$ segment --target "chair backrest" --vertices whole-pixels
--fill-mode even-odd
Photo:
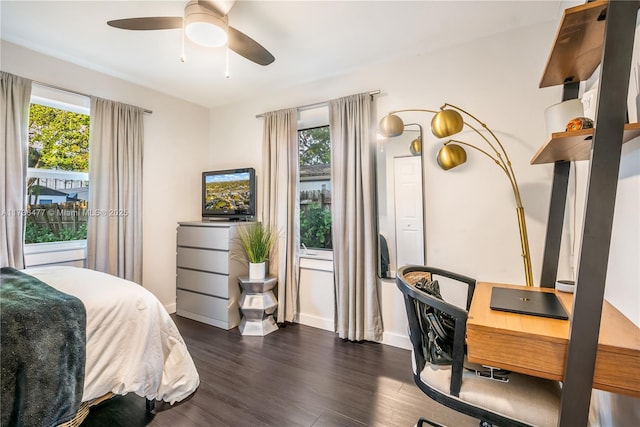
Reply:
[[[409,326],[409,331],[416,367],[416,375],[420,375],[427,362],[423,350],[429,338],[425,332],[428,328],[428,321],[423,316],[424,311],[416,308],[420,303],[447,314],[453,318],[455,323],[452,350],[450,394],[458,396],[461,388],[465,349],[466,322],[476,283],[474,279],[444,270],[425,266],[404,266],[397,270],[396,285],[403,294]],[[460,285],[467,287],[467,296],[466,307],[462,308],[427,293],[419,289],[414,285],[424,277],[428,280],[435,280],[439,277],[447,278],[446,286]]]
[[[383,277],[388,277],[390,262],[390,257],[387,240],[383,234],[379,234],[379,241],[380,263],[380,275]]]

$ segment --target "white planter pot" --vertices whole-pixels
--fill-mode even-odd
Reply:
[[[264,279],[266,275],[266,264],[267,263],[264,262],[260,263],[249,263],[249,278],[252,279]]]

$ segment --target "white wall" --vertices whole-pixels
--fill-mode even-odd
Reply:
[[[379,89],[382,93],[377,98],[377,119],[390,110],[408,108],[437,108],[446,101],[468,110],[487,123],[507,147],[519,182],[526,213],[535,284],[539,283],[553,169],[552,165],[530,165],[530,160],[547,138],[544,120],[544,108],[561,101],[561,87],[539,89],[539,83],[557,27],[557,21],[495,36],[392,63],[383,63],[345,75],[296,87],[211,111],[210,167],[253,166],[260,175],[261,163],[262,120],[254,115],[269,111],[313,103],[355,93]],[[442,172],[433,161],[426,164],[427,264],[451,270],[486,281],[524,283],[517,224],[512,192],[502,172],[478,153],[470,151],[468,163],[454,170]],[[637,227],[638,149],[628,143],[622,163],[627,176],[620,182],[618,205],[625,205],[624,209],[617,209],[608,278],[616,284],[607,286],[607,297],[635,322],[638,317],[637,261],[639,257]],[[386,342],[397,342],[407,335],[402,302],[392,280],[380,283]],[[574,261],[569,254],[569,239],[564,236],[558,277],[569,278]],[[428,158],[435,159],[438,146],[433,136],[426,131],[424,146]],[[421,113],[402,115],[406,122],[419,122],[428,129],[431,116]],[[479,143],[469,132],[459,138]]]
[[[535,280],[539,280],[552,174],[552,165],[530,166],[530,159],[545,140],[544,108],[560,100],[561,88],[538,89],[538,85],[557,26],[556,22],[495,36],[392,63],[381,63],[349,74],[292,88],[245,102],[211,110],[210,166],[214,168],[252,166],[261,174],[262,121],[254,116],[263,112],[313,103],[365,91],[382,90],[377,97],[377,120],[390,110],[409,108],[437,108],[445,102],[456,104],[477,115],[493,129],[506,145],[518,177],[527,216]],[[484,280],[499,282],[524,283],[517,222],[513,197],[509,184],[498,168],[475,152],[469,152],[469,161],[457,170],[445,172],[439,169],[434,160],[426,163],[427,225],[427,263]],[[406,336],[406,321],[392,280],[381,283],[385,333]],[[428,159],[435,159],[438,143],[427,131],[424,144]],[[405,122],[419,122],[427,129],[432,116],[425,114],[404,114]],[[460,137],[476,142],[470,133]],[[563,268],[568,270],[568,260],[564,259]]]
[[[633,322],[640,327],[640,189],[640,137],[623,145],[615,207],[605,291],[605,298]],[[589,166],[587,162],[573,163],[570,178],[570,195],[575,194],[576,206],[576,214],[575,227],[565,222],[565,228],[575,234],[575,256],[569,260],[572,266],[572,273],[565,278],[576,279],[580,261],[579,257],[589,174]],[[570,215],[569,208],[566,215]]]
[[[605,293],[605,297],[640,328],[640,138],[636,138],[623,146],[612,233],[612,241],[610,251]]]
[[[303,324],[330,331],[334,331],[334,317],[335,313],[334,306],[335,296],[333,274],[333,264],[331,259],[321,259],[313,257],[300,256],[300,285],[299,298],[300,302],[299,313],[297,321]]]
[[[2,41],[0,53],[0,66],[4,71],[70,90],[123,102],[152,110],[153,114],[145,116],[145,136],[143,182],[143,285],[157,296],[169,311],[175,311],[176,229],[178,221],[200,219],[201,172],[206,169],[209,138],[208,112],[206,108],[84,68]]]

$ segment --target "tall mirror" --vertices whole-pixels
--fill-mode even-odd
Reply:
[[[405,132],[398,137],[381,139],[376,149],[376,163],[378,208],[379,254],[378,273],[381,278],[395,278],[395,272],[398,267],[410,264],[425,265],[424,229],[424,178],[422,142],[423,138],[422,127],[418,124],[405,124]]]

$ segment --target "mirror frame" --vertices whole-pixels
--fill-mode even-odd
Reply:
[[[377,248],[377,276],[382,279],[394,279],[398,267],[395,243],[391,249],[388,244],[388,234],[393,233],[393,242],[396,242],[395,212],[390,213],[385,210],[385,216],[393,218],[393,225],[383,228],[381,226],[381,211],[382,203],[387,204],[389,197],[393,197],[395,206],[395,195],[393,191],[391,195],[387,192],[389,181],[394,176],[389,174],[385,164],[384,176],[381,176],[381,161],[387,162],[386,151],[384,151],[384,145],[404,137],[403,143],[409,143],[405,157],[414,156],[420,155],[421,171],[421,190],[420,199],[422,211],[423,255],[422,265],[426,263],[426,180],[424,134],[422,126],[417,123],[407,123],[404,128],[415,127],[419,129],[411,131],[419,133],[417,138],[412,138],[408,142],[405,133],[397,137],[389,138],[381,138],[378,142],[375,152],[376,192],[376,203],[375,210],[378,239]],[[387,253],[387,274],[383,275],[383,255]],[[415,151],[415,140],[420,139],[419,155]],[[383,232],[387,232],[387,239],[382,240]],[[393,272],[388,269],[394,265]],[[386,251],[383,249],[386,244]]]

